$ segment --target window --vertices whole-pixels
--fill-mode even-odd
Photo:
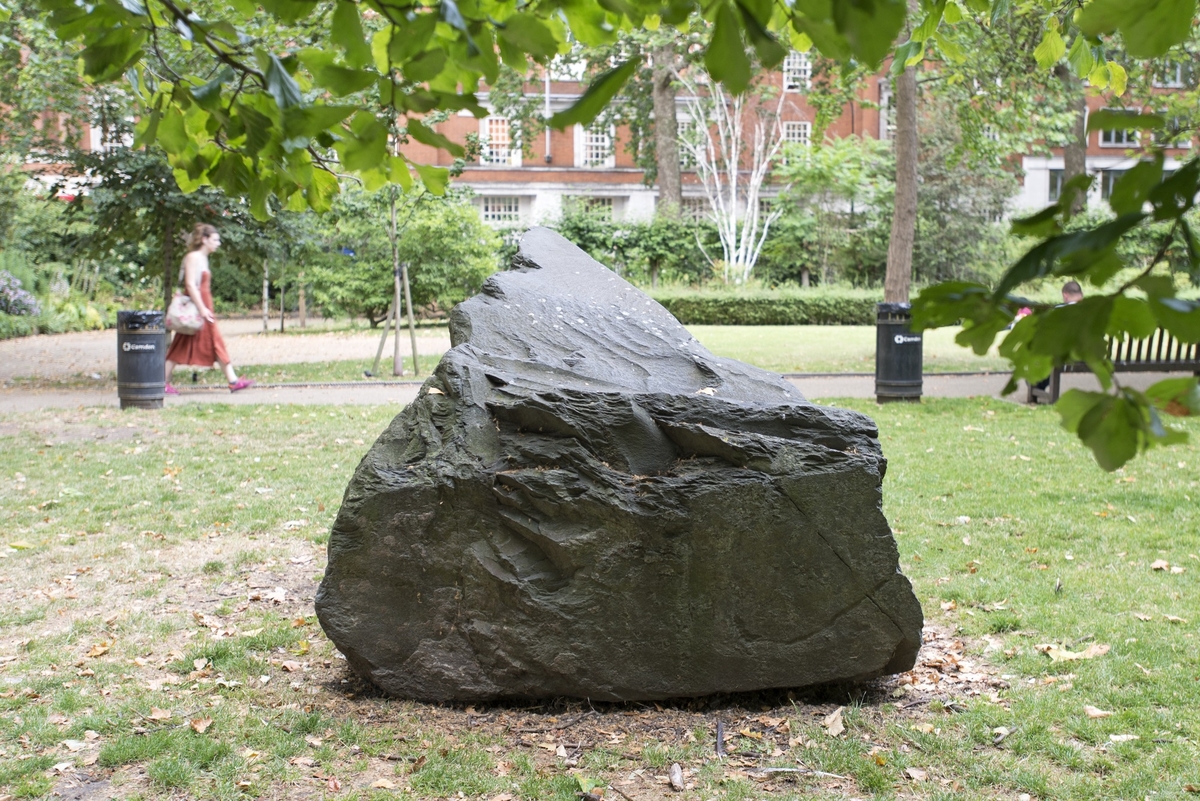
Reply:
[[[1138,131],[1134,129],[1100,130],[1100,146],[1105,147],[1135,147],[1138,143]],[[1108,109],[1110,111],[1136,116],[1139,112],[1130,110]]]
[[[483,196],[482,201],[482,218],[485,223],[499,224],[520,223],[520,198],[513,196]]]
[[[1152,86],[1160,88],[1184,88],[1190,81],[1192,77],[1192,70],[1190,65],[1180,62],[1168,60],[1157,64],[1153,67]]]
[[[688,219],[696,221],[703,221],[709,219],[710,213],[710,204],[706,198],[690,197],[686,197],[682,199],[681,210],[681,215],[684,219]]]
[[[613,153],[613,133],[611,127],[602,127],[584,128],[578,125],[575,130],[576,154],[576,166],[588,168],[602,168],[615,166],[615,157]]]
[[[480,160],[481,164],[493,165],[520,166],[520,149],[513,147],[510,121],[505,117],[489,116],[481,121],[481,149]]]
[[[1049,187],[1048,202],[1054,203],[1058,201],[1062,195],[1064,170],[1060,169],[1049,169]]]
[[[1125,173],[1125,170],[1103,170],[1101,174],[1101,197],[1104,201],[1109,199],[1116,184]]]
[[[811,122],[805,121],[784,121],[782,124],[782,137],[784,142],[797,144],[809,147],[810,143],[812,126]]]
[[[785,58],[783,65],[783,86],[785,91],[792,92],[805,92],[811,87],[811,63],[807,54],[792,50]]]
[[[581,212],[598,216],[609,220],[613,219],[614,201],[612,197],[568,196],[564,198],[564,209],[570,212]]]
[[[880,140],[890,140],[894,138],[896,128],[895,119],[895,112],[892,102],[893,92],[891,78],[882,78],[879,83],[879,131],[878,135]]]
[[[694,120],[679,120],[677,124],[679,161],[681,169],[694,169],[697,165],[697,161],[693,152],[688,146],[697,147],[700,143],[697,136],[697,128]]]

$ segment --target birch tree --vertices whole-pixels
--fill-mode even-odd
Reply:
[[[781,92],[774,97],[769,89],[761,88],[742,94],[731,94],[720,82],[702,83],[686,75],[680,75],[689,121],[685,135],[680,138],[679,147],[693,165],[709,206],[710,217],[716,226],[722,250],[723,278],[728,283],[742,284],[749,280],[772,224],[781,215],[781,208],[764,210],[760,202],[764,185],[782,146],[782,114],[786,96]]]

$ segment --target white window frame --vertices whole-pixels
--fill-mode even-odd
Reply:
[[[1099,131],[1099,146],[1105,148],[1131,148],[1140,146],[1140,132],[1136,129],[1108,129]],[[1125,109],[1114,108],[1103,110],[1119,112],[1123,111],[1131,115],[1136,115],[1140,113],[1138,109]],[[1122,137],[1122,141],[1114,141],[1118,135]]]
[[[586,169],[610,169],[615,167],[615,127],[609,126],[606,132],[599,132],[586,128],[581,125],[576,125],[574,129],[574,145],[575,167]],[[607,136],[608,142],[607,154],[603,160],[592,159],[589,163],[589,149],[594,143],[589,142],[589,136],[602,134]]]
[[[782,128],[781,133],[783,143],[799,144],[806,147],[811,146],[812,124],[810,121],[797,120],[786,120],[781,123]]]
[[[707,198],[701,197],[683,197],[680,209],[682,218],[697,221],[705,221],[711,218],[711,206]]]
[[[479,120],[480,126],[480,164],[486,166],[521,166],[522,152],[512,135],[511,121],[507,118],[496,115],[490,115]],[[507,151],[500,148],[492,149],[491,142],[493,132],[492,128],[499,123],[505,124],[507,139]]]
[[[698,164],[692,152],[685,146],[685,142],[689,142],[695,134],[696,128],[696,122],[691,119],[678,119],[677,124],[677,148],[681,170],[694,170]]]
[[[793,50],[785,57],[782,66],[782,76],[783,88],[785,92],[806,92],[811,89],[812,69],[812,63],[807,53]]]
[[[480,216],[483,222],[489,225],[495,226],[520,224],[521,220],[521,198],[518,196],[482,195],[480,205]]]
[[[589,214],[594,212],[598,209],[602,210],[609,220],[615,220],[616,204],[615,199],[611,196],[577,195],[568,195],[563,198],[565,207],[574,207]]]
[[[1179,89],[1184,87],[1186,83],[1185,76],[1185,66],[1183,62],[1171,59],[1164,62],[1160,65],[1156,64],[1153,68],[1152,86],[1156,88],[1166,88]],[[1173,71],[1173,77],[1164,79],[1165,74]]]

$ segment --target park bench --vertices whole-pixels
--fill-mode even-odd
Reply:
[[[1141,339],[1108,337],[1106,341],[1109,358],[1116,372],[1191,372],[1200,376],[1200,345],[1179,342],[1164,329],[1159,328],[1151,336]],[[1091,372],[1086,362],[1074,362],[1055,367],[1050,376],[1048,385],[1044,390],[1029,384],[1027,398],[1027,403],[1056,403],[1060,393],[1060,379],[1062,373]]]

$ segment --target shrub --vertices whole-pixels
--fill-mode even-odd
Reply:
[[[22,282],[6,270],[0,270],[0,311],[13,316],[38,316],[41,312],[40,305],[34,296],[29,292],[22,288]]]
[[[802,289],[781,288],[767,291],[723,292],[688,290],[666,290],[650,292],[651,296],[685,324],[738,325],[874,325],[876,312],[875,304],[882,300],[882,291],[838,288]]]

